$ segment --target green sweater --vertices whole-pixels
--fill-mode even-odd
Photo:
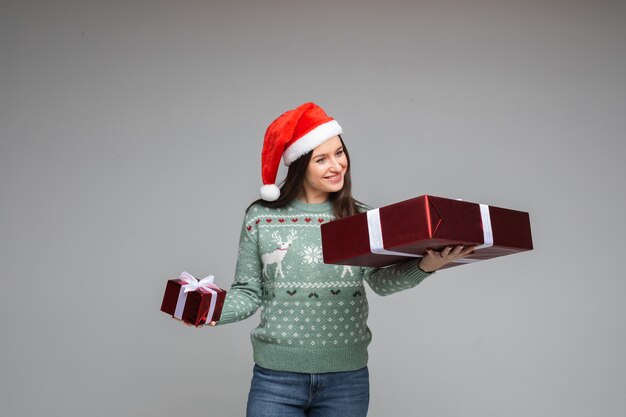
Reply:
[[[254,204],[246,214],[241,233],[235,279],[227,294],[219,323],[220,325],[246,319],[261,308],[260,324],[251,333],[255,364],[266,368],[293,372],[316,373],[347,371],[361,368],[367,365],[367,347],[371,340],[371,333],[367,325],[368,305],[363,281],[367,281],[373,291],[381,295],[387,295],[416,286],[429,274],[419,269],[415,260],[386,268],[370,268],[323,264],[320,225],[334,219],[331,203],[309,204],[297,200],[282,208],[273,209]]]

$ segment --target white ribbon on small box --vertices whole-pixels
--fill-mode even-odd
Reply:
[[[214,284],[214,276],[210,275],[200,280],[198,280],[186,271],[183,271],[180,276],[179,279],[185,282],[185,284],[181,286],[175,310],[174,317],[181,320],[183,313],[187,298],[187,293],[202,289],[212,294],[209,311],[207,317],[208,322],[213,316],[217,299],[217,290],[221,289]]]
[[[423,255],[393,251],[384,248],[382,228],[380,218],[380,213],[378,208],[367,211],[368,228],[370,247],[370,251],[375,254],[421,258]],[[476,250],[487,248],[493,246],[493,233],[488,205],[483,204],[479,204],[480,208],[483,231],[484,243],[476,248]],[[477,259],[460,258],[453,262],[458,263],[470,263],[480,261]]]

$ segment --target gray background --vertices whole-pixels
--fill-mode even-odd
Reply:
[[[480,416],[613,416],[626,414],[626,342],[623,268],[626,200],[623,191],[626,114],[626,7],[619,1],[505,1],[333,2],[65,1],[1,1],[0,12],[0,229],[1,290],[0,415],[5,416],[243,416],[252,364],[249,334],[259,317],[217,329],[188,329],[158,311],[166,280],[185,270],[199,277],[212,273],[223,288],[232,282],[239,231],[245,206],[258,196],[261,142],[267,124],[284,111],[308,100],[316,101],[341,123],[352,158],[355,196],[374,207],[428,193],[530,211],[535,243],[535,251],[440,272],[412,290],[385,299],[370,294],[372,400],[369,415]]]

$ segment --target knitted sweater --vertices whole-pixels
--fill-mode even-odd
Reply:
[[[416,286],[429,274],[419,269],[415,260],[386,268],[371,268],[323,264],[320,225],[334,219],[331,203],[309,204],[296,200],[285,207],[273,209],[254,204],[246,214],[241,233],[235,279],[226,297],[219,325],[246,319],[261,308],[260,324],[251,333],[255,363],[262,367],[277,370],[310,373],[336,372],[360,369],[367,364],[367,348],[372,336],[367,324],[368,308],[364,280],[376,294],[387,295]]]

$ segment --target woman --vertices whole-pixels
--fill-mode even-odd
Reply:
[[[266,130],[262,155],[262,198],[248,206],[241,233],[235,280],[227,295],[219,323],[211,323],[221,325],[245,319],[261,308],[260,324],[251,333],[255,364],[247,408],[247,417],[268,416],[366,416],[369,402],[369,383],[367,365],[367,348],[372,336],[366,323],[368,310],[364,281],[378,294],[386,295],[413,287],[442,266],[470,253],[474,248],[449,247],[440,252],[430,251],[421,260],[404,263],[384,269],[329,265],[322,263],[320,225],[329,221],[355,214],[366,209],[351,195],[350,161],[339,124],[314,103],[306,103],[281,115]],[[281,156],[289,167],[287,176],[280,190],[275,184]]]

